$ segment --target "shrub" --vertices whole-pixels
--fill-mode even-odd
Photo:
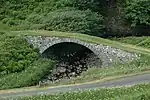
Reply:
[[[0,21],[0,31],[7,30],[11,29],[10,28],[8,25],[4,24],[3,25]],[[1,38],[1,34],[0,36]]]
[[[104,28],[103,23],[103,17],[95,12],[99,12],[98,10],[102,1],[96,0],[91,0],[93,1],[87,0],[39,0],[24,0],[20,1],[16,0],[8,0],[7,2],[3,0],[2,6],[0,6],[0,18],[3,24],[6,24],[10,26],[12,30],[23,30],[27,28],[28,29],[43,29],[50,30],[63,31],[76,32],[94,35],[98,35],[102,33]],[[68,8],[69,9],[65,10],[64,10],[67,6]],[[23,28],[25,23],[25,28]],[[46,14],[49,13],[48,15]],[[47,15],[46,17],[44,16]],[[29,25],[30,27],[27,26]]]
[[[125,8],[126,12],[126,15],[127,19],[131,21],[132,22],[132,26],[135,27],[137,25],[150,25],[150,1],[148,0],[128,0],[126,10]]]
[[[41,23],[45,25],[40,25],[43,26],[38,28],[52,31],[55,30],[53,31],[75,32],[87,34],[94,35],[102,35],[103,29],[104,29],[103,22],[103,18],[102,16],[97,14],[98,13],[94,13],[89,10],[84,11],[76,10],[70,10],[72,11],[65,10],[67,11],[63,10],[59,10],[52,12],[48,13],[46,17],[42,18],[43,19],[39,22],[43,22]]]
[[[1,35],[0,40],[1,38],[0,43],[1,44],[0,51],[0,74],[5,74],[19,72],[23,70],[29,66],[30,66],[30,64],[36,60],[37,60],[38,56],[38,54],[37,50],[31,47],[23,38],[18,36],[19,37],[13,37],[9,36]]]
[[[23,22],[22,21],[17,19],[11,18],[5,18],[2,20],[2,24],[3,23],[9,26],[14,26],[19,25]]]
[[[27,22],[34,23],[34,24],[41,23],[40,20],[41,22],[41,20],[44,16],[34,13],[33,13],[29,15],[26,19]]]
[[[17,73],[13,73],[8,75],[6,75],[0,78],[0,91],[1,89],[5,89],[16,88],[25,87],[38,84],[39,81],[44,77],[47,72],[48,74],[50,70],[52,70],[55,65],[55,62],[51,60],[40,58],[27,68],[21,72]]]
[[[106,0],[60,0],[59,3],[56,4],[63,4],[64,7],[69,6],[70,7],[74,7],[80,10],[85,10],[90,9],[90,10],[95,12],[99,12],[99,11],[101,7],[101,5],[100,7],[101,3],[102,3]]]
[[[100,9],[102,4],[105,0],[45,0],[44,2],[40,2],[38,6],[39,7],[37,7],[33,10],[38,13],[50,13],[48,12],[52,11],[65,8],[66,7],[71,7],[75,8],[79,10],[85,10],[90,9],[90,10],[95,12],[99,12]]]

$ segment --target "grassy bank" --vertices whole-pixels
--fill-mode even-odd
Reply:
[[[81,83],[90,82],[94,81],[95,82],[99,80],[100,81],[105,81],[122,77],[130,75],[135,75],[141,73],[150,71],[150,63],[149,61],[150,57],[148,56],[144,56],[144,55],[140,58],[142,59],[139,59],[130,63],[114,65],[109,67],[103,68],[91,68],[86,72],[82,73],[81,76],[76,77],[74,78],[68,79],[64,79],[51,83],[45,84],[41,84],[42,88],[44,86],[56,86],[63,85],[76,84]],[[16,73],[1,77],[0,82],[1,80],[0,86],[0,90],[3,89],[18,88],[22,87],[26,87],[30,86],[37,85],[38,82],[43,75],[46,75],[43,73],[47,73],[48,69],[50,70],[52,67],[51,62],[49,66],[49,64],[48,61],[44,61],[40,63],[39,60],[35,62],[35,65],[29,67],[24,71],[20,73]],[[24,78],[22,81],[22,77],[24,77],[27,76],[25,80]],[[17,84],[13,83],[17,81],[18,82]]]
[[[132,44],[138,46],[145,47],[143,48],[148,48],[149,50],[150,46],[150,37],[148,36],[143,36],[139,37],[130,37],[116,38],[112,38],[112,40],[113,40],[124,43]]]
[[[146,84],[148,85],[139,85],[131,87],[125,88],[103,89],[93,90],[81,91],[77,92],[67,93],[52,95],[44,95],[40,96],[26,97],[18,98],[18,100],[149,100],[150,98],[150,84]]]
[[[104,68],[91,68],[86,72],[82,73],[81,76],[74,78],[68,79],[64,79],[53,83],[47,84],[45,85],[51,85],[49,86],[58,85],[62,85],[71,84],[88,82],[92,81],[99,80],[109,77],[114,77],[124,75],[140,73],[141,72],[150,70],[150,64],[149,60],[150,58],[149,53],[150,55],[150,50],[145,48],[137,47],[133,45],[124,44],[114,41],[97,37],[81,34],[71,33],[73,34],[60,32],[48,31],[14,31],[8,32],[8,31],[4,33],[6,36],[13,37],[28,35],[32,35],[37,36],[37,35],[46,36],[54,36],[80,39],[81,40],[87,42],[93,43],[100,44],[108,45],[114,47],[130,52],[134,52],[141,55],[140,59],[134,61],[129,63],[124,64],[120,64],[114,65]],[[46,61],[45,63],[44,61],[40,63],[38,61],[40,60],[36,61],[32,64],[20,72],[10,74],[2,76],[0,76],[0,89],[6,89],[15,88],[26,87],[30,86],[37,85],[38,81],[47,73],[47,69],[52,68],[53,64],[48,65],[50,64]],[[27,76],[29,77],[26,77],[26,80],[22,80],[22,77],[24,77]],[[4,41],[1,41],[0,45],[3,44]],[[10,50],[5,49],[5,51],[9,53],[8,51]],[[19,83],[15,84],[16,80]],[[20,48],[19,50],[15,50],[20,52]],[[10,51],[10,55],[11,53],[13,51]],[[19,47],[19,43],[18,41],[18,45]],[[11,45],[12,46],[16,44]]]
[[[136,74],[135,75],[140,73],[145,72],[150,70],[150,61],[149,63],[150,56],[146,56],[145,55],[141,56],[141,59],[136,60],[132,62],[124,64],[120,64],[114,65],[104,68],[91,68],[86,72],[84,72],[81,74],[82,75],[75,78],[72,78],[68,80],[69,79],[63,79],[59,81],[52,83],[46,84],[42,84],[43,87],[43,85],[46,86],[44,85],[53,86],[61,85],[72,84],[83,83],[97,80],[101,80],[106,79],[111,77],[111,78],[121,76],[132,74]]]
[[[58,37],[73,38],[77,39],[90,43],[101,44],[110,46],[124,50],[130,52],[138,53],[143,54],[150,55],[150,50],[148,49],[133,45],[129,44],[122,43],[106,39],[98,37],[88,35],[76,33],[71,33],[71,34],[66,32],[62,32],[50,31],[46,31],[37,30],[33,31],[10,31],[5,33],[10,36],[23,35],[27,35],[40,36],[38,35],[43,36],[47,36],[56,37],[54,36]]]
[[[5,89],[17,88],[31,86],[36,85],[45,75],[47,73],[51,70],[52,70],[54,66],[54,62],[50,60],[46,59],[38,59],[38,60],[34,62],[34,63],[24,70],[23,71],[10,74],[2,76],[0,76],[0,90]]]

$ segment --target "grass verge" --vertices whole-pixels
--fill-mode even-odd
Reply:
[[[116,76],[121,76],[126,75],[139,73],[147,71],[150,71],[150,61],[149,63],[150,56],[142,55],[140,59],[134,61],[129,63],[113,65],[109,67],[103,68],[91,68],[86,72],[82,73],[81,76],[75,77],[77,78],[72,78],[68,80],[69,79],[63,79],[56,82],[47,84],[43,84],[42,86],[46,85],[47,86],[56,86],[60,85],[73,84],[82,83],[98,80],[102,80],[108,77],[116,78]]]
[[[150,48],[150,36],[134,37],[133,35],[133,37],[129,37],[117,38],[112,38],[112,40],[118,41],[124,43],[132,44],[138,46],[140,46],[146,48]]]
[[[52,70],[54,66],[54,62],[50,60],[46,59],[39,59],[36,61],[30,66],[23,71],[18,73],[13,73],[8,75],[2,76],[0,78],[0,90],[5,89],[17,88],[30,86],[35,85],[42,79],[40,78],[43,78],[45,74],[49,72],[49,70]]]
[[[69,79],[63,79],[59,81],[52,83],[46,84],[42,84],[40,87],[39,85],[34,87],[23,88],[17,89],[16,87],[16,89],[0,91],[0,93],[7,93],[23,91],[30,91],[38,89],[44,89],[48,87],[63,86],[77,85],[82,84],[86,84],[100,82],[104,82],[110,80],[112,80],[120,78],[127,77],[139,74],[149,73],[150,71],[150,61],[149,63],[150,56],[142,56],[140,60],[134,61],[130,63],[114,65],[110,67],[102,68],[92,68],[90,69],[86,72],[82,73],[82,75],[78,77]],[[13,79],[12,77],[11,81]],[[4,78],[6,78],[5,76]],[[4,82],[6,82],[5,80]],[[13,87],[13,84],[12,85]]]
[[[15,88],[7,90],[0,90],[0,94],[5,94],[16,93],[25,92],[42,90],[53,88],[65,87],[72,86],[83,85],[97,83],[101,83],[109,81],[114,81],[112,80],[120,79],[132,76],[142,75],[145,74],[149,74],[150,72],[150,71],[146,71],[138,73],[124,75],[116,76],[111,76],[113,77],[109,76],[104,78],[100,80],[96,80],[89,82],[80,83],[72,84],[65,85],[51,86],[42,87],[38,85],[36,86],[27,87],[19,88]],[[125,87],[129,87],[131,86],[127,86]]]
[[[39,96],[25,97],[18,98],[18,100],[149,100],[150,98],[150,84],[147,84],[143,85],[139,85],[131,87],[121,88],[104,89],[90,90],[75,92],[68,93],[64,93],[52,95],[43,95]]]

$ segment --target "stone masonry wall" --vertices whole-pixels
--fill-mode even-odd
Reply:
[[[82,45],[86,47],[92,51],[100,58],[102,62],[102,66],[105,67],[103,66],[108,66],[114,63],[123,63],[131,61],[134,59],[136,59],[138,56],[134,53],[130,53],[116,48],[110,47],[112,46],[107,46],[100,44],[87,43],[83,41],[77,39],[71,38],[54,37],[38,36],[26,36],[25,38],[29,44],[33,45],[36,48],[38,48],[40,53],[42,54],[45,50],[54,45],[60,43],[67,42],[71,42],[76,43]]]

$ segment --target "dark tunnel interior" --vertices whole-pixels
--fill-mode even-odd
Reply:
[[[56,61],[57,61],[57,65],[55,70],[58,70],[54,72],[56,73],[54,74],[58,74],[59,73],[59,75],[57,75],[57,79],[58,77],[60,78],[61,76],[61,78],[65,75],[60,75],[61,73],[65,73],[66,74],[65,76],[70,77],[71,75],[69,76],[69,74],[74,73],[76,77],[77,76],[80,75],[82,72],[87,70],[89,66],[94,66],[92,65],[97,63],[94,63],[101,60],[91,51],[91,50],[84,46],[76,43],[68,42],[62,42],[64,43],[59,43],[54,45],[50,47],[46,50],[43,52],[42,56],[46,58],[52,59]]]
[[[79,44],[67,42],[63,42],[65,43],[60,43],[52,46],[46,50],[43,54],[44,57],[48,58],[62,62],[67,62],[65,63],[73,64],[73,63],[81,60],[85,60],[89,55],[94,55],[94,53],[89,49]]]

